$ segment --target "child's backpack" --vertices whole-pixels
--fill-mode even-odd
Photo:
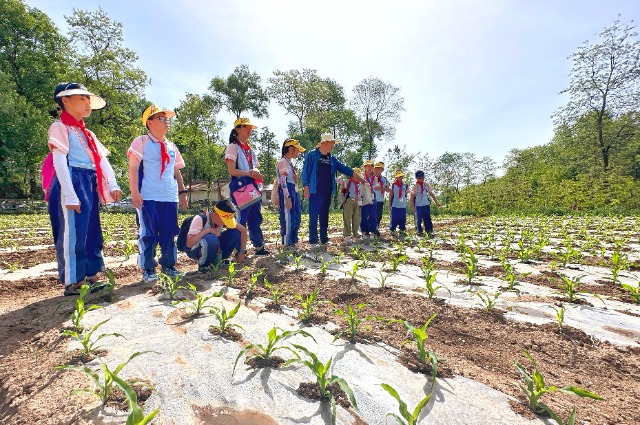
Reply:
[[[55,175],[55,170],[53,162],[53,156],[51,152],[49,152],[42,164],[41,171],[42,185],[45,195],[45,201],[48,202],[50,187],[52,183],[53,179]]]
[[[176,243],[177,249],[182,252],[186,252],[187,248],[186,244],[187,236],[189,230],[193,219],[196,216],[192,216],[187,218],[182,222]],[[202,217],[203,223],[203,227],[207,222],[207,215],[204,213],[197,214]]]

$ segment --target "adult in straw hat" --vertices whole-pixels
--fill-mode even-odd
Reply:
[[[363,183],[364,181],[360,176],[354,175],[353,170],[332,156],[331,152],[337,141],[331,133],[324,133],[314,150],[310,151],[305,157],[302,173],[302,182],[304,189],[304,197],[309,200],[309,242],[313,245],[317,245],[319,240],[322,244],[328,244],[328,221],[331,198],[336,188],[336,172],[342,173],[349,177],[353,177],[356,182]],[[318,239],[318,222],[320,227],[320,239]]]
[[[185,167],[185,163],[176,145],[166,138],[170,125],[170,121],[176,113],[151,103],[142,113],[141,121],[149,132],[134,139],[127,153],[129,160],[129,184],[132,200],[132,205],[136,208],[138,228],[139,257],[138,264],[142,270],[142,276],[145,283],[159,280],[155,270],[159,262],[163,273],[174,278],[185,274],[175,269],[177,261],[177,251],[175,239],[180,230],[178,223],[178,205],[186,210],[188,206],[187,194],[180,170]],[[156,249],[159,244],[161,255],[157,262],[156,258]]]

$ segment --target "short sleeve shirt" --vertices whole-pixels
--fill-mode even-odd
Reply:
[[[167,140],[161,142],[155,139],[151,135],[137,136],[132,143],[127,153],[128,157],[135,157],[142,162],[143,174],[140,192],[143,200],[150,200],[164,202],[178,202],[178,185],[174,175],[176,169],[180,169],[185,167],[184,161],[176,145]],[[170,160],[163,172],[161,166],[161,148],[160,143],[165,143]]]
[[[244,171],[248,171],[252,168],[259,168],[259,163],[252,149],[250,150],[251,154],[252,162],[253,167],[251,167],[247,158],[244,154],[244,151],[240,157],[238,157],[238,150],[239,146],[235,143],[230,143],[225,150],[225,160],[231,160],[238,163],[238,168]]]
[[[86,137],[81,130],[77,127],[68,126],[64,124],[60,120],[56,120],[49,128],[48,133],[48,145],[51,150],[57,149],[68,156],[70,165],[76,164],[85,165],[89,165],[93,164],[93,158],[89,156],[89,149]],[[97,150],[101,157],[105,157],[110,153],[100,142],[90,130],[89,132],[96,143]]]

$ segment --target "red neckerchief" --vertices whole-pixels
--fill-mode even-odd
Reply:
[[[394,183],[394,185],[398,186],[399,190],[399,198],[402,199],[402,189],[403,185],[397,178]]]
[[[166,144],[166,140],[162,141],[159,140],[156,142],[160,144],[161,154],[161,171],[160,176],[161,178],[166,166],[170,163],[171,159],[169,155]]]
[[[359,195],[359,185],[356,181],[351,178],[350,177],[349,184],[349,185],[354,184],[355,184],[355,200],[358,201]]]
[[[382,180],[382,176],[381,175],[373,174],[377,177],[379,185],[381,186],[381,190],[384,185]]]
[[[244,143],[240,141],[237,145],[242,149],[245,156],[249,165],[249,168],[252,169],[253,167],[253,158],[250,145],[248,143]]]
[[[424,182],[416,182],[416,184],[420,185],[421,189],[421,193],[424,193]]]
[[[103,190],[102,183],[103,173],[100,165],[101,157],[97,149],[96,141],[91,133],[86,128],[84,121],[81,118],[79,121],[67,112],[63,110],[60,117],[61,121],[68,126],[78,127],[86,137],[88,145],[93,157],[92,158],[96,168],[97,182],[97,188],[102,199],[106,199]]]
[[[375,180],[375,174],[374,176],[372,172],[371,178],[367,177],[367,176],[365,173],[366,180],[369,184],[372,192],[373,192],[373,183]]]

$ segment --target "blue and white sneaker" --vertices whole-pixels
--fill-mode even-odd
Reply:
[[[158,277],[154,269],[145,269],[142,274],[143,280],[145,283],[149,283],[154,282],[158,280]]]
[[[177,270],[173,267],[167,267],[162,269],[162,273],[168,276],[173,279],[177,277],[182,277],[186,274],[185,273]]]

